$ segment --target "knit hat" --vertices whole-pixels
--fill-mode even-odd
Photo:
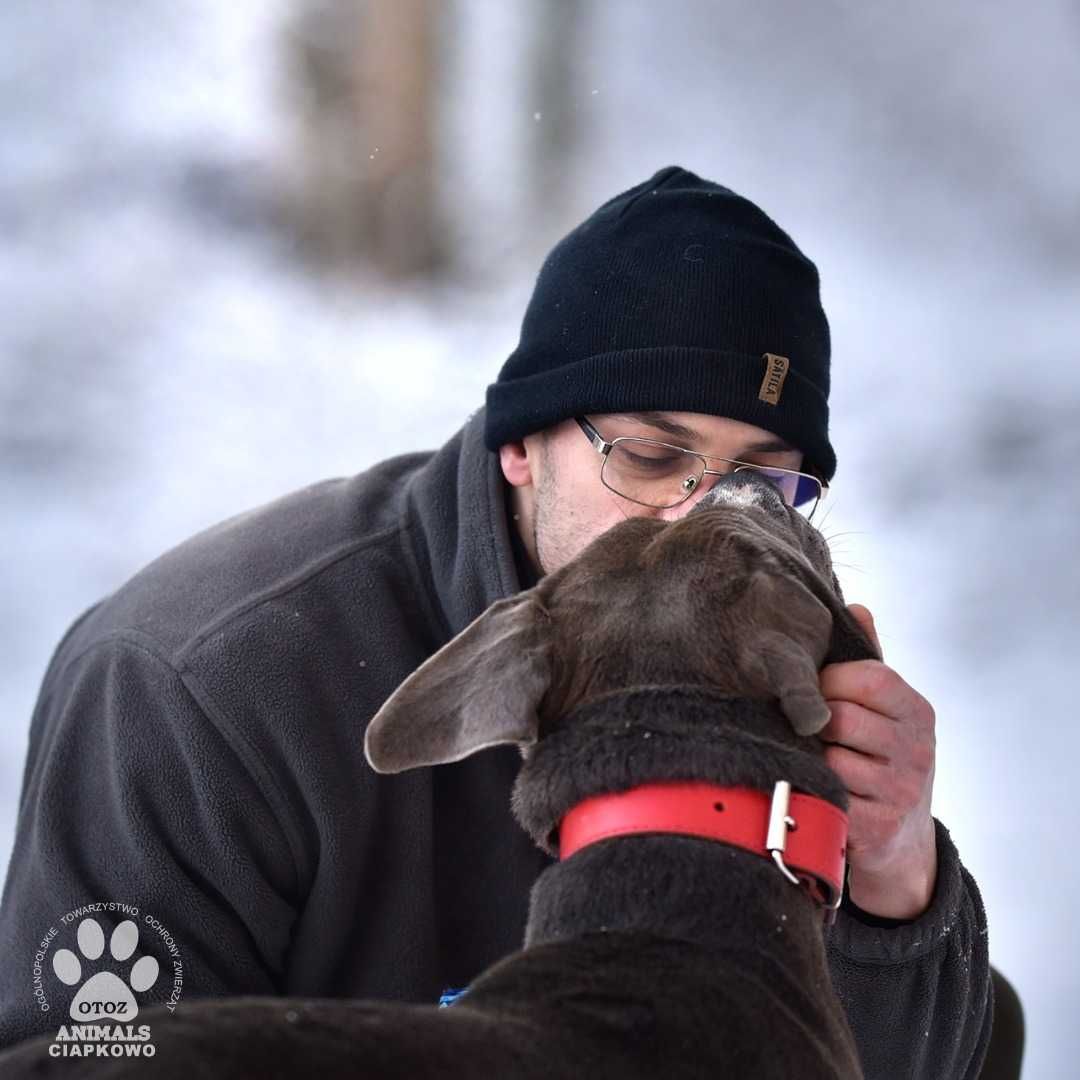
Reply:
[[[578,415],[649,410],[698,412],[741,420],[772,432],[798,448],[827,481],[835,473],[836,459],[828,438],[829,327],[820,302],[818,272],[785,232],[754,204],[730,190],[674,165],[608,201],[556,245],[543,264],[523,321],[520,342],[486,392],[485,443],[490,450]]]

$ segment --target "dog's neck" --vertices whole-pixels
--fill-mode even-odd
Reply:
[[[771,793],[777,780],[788,780],[795,789],[823,799],[846,811],[848,795],[842,783],[824,761],[822,743],[817,737],[795,735],[782,712],[770,702],[734,697],[705,686],[639,686],[595,696],[566,716],[545,726],[538,743],[530,749],[514,785],[511,807],[519,823],[548,854],[557,855],[557,828],[568,811],[589,796],[625,791],[639,785],[667,781],[698,780],[726,786],[745,786]]]
[[[547,867],[533,885],[525,943],[526,947],[578,937],[591,932],[644,932],[720,949],[745,948],[761,953],[781,952],[784,966],[796,965],[805,975],[817,977],[826,969],[822,942],[823,910],[804,889],[789,883],[771,862],[736,847],[700,837],[648,834],[611,838],[586,847],[567,860]]]
[[[551,729],[527,758],[515,786],[513,805],[518,820],[548,852],[557,853],[557,825],[572,806],[591,795],[628,790],[636,785],[673,780],[703,780],[722,785],[750,786],[770,793],[775,780],[788,779],[797,788],[846,808],[846,792],[823,760],[818,739],[795,736],[783,716],[770,703],[732,699],[705,687],[641,687],[594,700]],[[790,883],[769,860],[733,846],[693,836],[646,834],[604,839],[545,869],[533,886],[525,944],[529,947],[595,932],[645,932],[723,949],[746,948],[777,957],[777,962],[818,984],[827,975],[822,934],[824,911],[803,889]]]

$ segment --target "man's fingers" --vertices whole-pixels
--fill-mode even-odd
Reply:
[[[895,839],[898,831],[898,819],[894,810],[880,799],[851,792],[848,812],[850,825],[847,846],[849,859],[854,864],[861,864],[860,854],[877,852],[887,846]]]
[[[824,754],[825,763],[838,775],[850,794],[859,796],[868,801],[878,801],[886,794],[882,790],[884,776],[887,780],[887,767],[875,757],[853,751],[845,747],[831,744],[825,747]]]
[[[897,743],[896,727],[895,723],[875,712],[849,701],[837,700],[827,700],[831,715],[830,721],[819,735],[827,743],[842,745],[856,752],[886,760],[893,756]]]
[[[832,664],[823,668],[819,679],[822,696],[828,701],[850,701],[877,712],[894,721],[906,718],[923,699],[895,672],[878,660],[863,660]]]

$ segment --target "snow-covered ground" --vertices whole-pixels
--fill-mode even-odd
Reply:
[[[992,959],[1017,985],[1028,1015],[1027,1077],[1069,1077],[1080,1054],[1078,944],[1072,909],[1080,878],[1064,837],[1080,748],[1071,683],[1080,636],[1080,483],[1073,468],[1080,446],[1080,228],[1076,200],[1080,20],[1064,0],[1024,8],[1017,2],[892,5],[619,2],[585,4],[573,56],[576,147],[565,163],[567,212],[551,223],[522,197],[531,135],[551,114],[523,74],[539,7],[516,0],[459,0],[451,24],[440,157],[462,215],[453,225],[470,275],[446,287],[395,291],[375,281],[336,289],[304,277],[279,242],[234,208],[283,162],[285,110],[274,46],[286,5],[112,5],[71,0],[59,10],[21,0],[0,13],[0,233],[0,592],[8,615],[0,650],[0,865],[11,849],[29,717],[47,658],[71,618],[162,550],[209,523],[321,477],[354,472],[388,454],[441,444],[477,405],[509,350],[543,250],[601,201],[674,161],[736,188],[765,206],[818,263],[834,336],[833,436],[840,462],[827,523],[847,595],[874,610],[888,662],[934,704],[939,722],[935,812],[948,826],[988,905]]]

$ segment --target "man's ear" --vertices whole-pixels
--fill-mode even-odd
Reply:
[[[532,464],[533,458],[531,440],[522,439],[504,444],[498,448],[500,467],[506,481],[514,488],[530,485],[534,483]]]
[[[537,708],[550,685],[551,647],[550,618],[532,589],[496,602],[405,680],[372,718],[365,734],[365,755],[376,772],[388,773],[460,760],[482,749],[507,743],[526,744],[536,742],[538,726]]]
[[[753,572],[748,592],[742,602],[746,604],[745,637],[738,650],[739,665],[754,690],[775,696],[797,735],[817,734],[830,720],[831,713],[820,691],[819,670],[829,648],[834,619],[828,608],[801,582],[789,576],[758,570]]]

